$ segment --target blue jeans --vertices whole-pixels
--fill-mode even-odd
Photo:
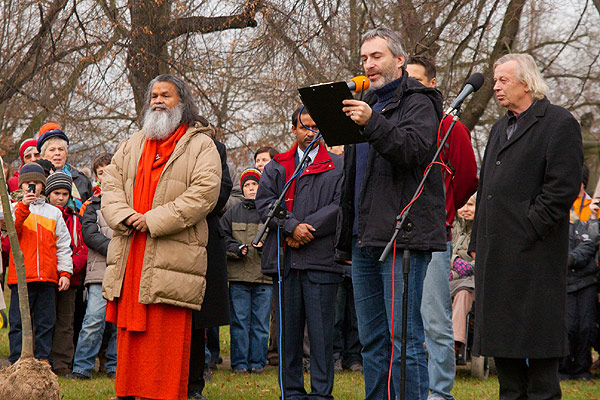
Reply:
[[[449,400],[455,399],[450,393],[453,386],[455,374],[455,350],[452,323],[452,303],[449,286],[450,263],[452,251],[452,242],[449,241],[445,252],[434,252],[428,267],[423,286],[423,298],[421,310],[425,332],[426,345],[428,353],[429,387],[432,395],[437,395]]]
[[[95,359],[101,347],[105,326],[105,311],[107,302],[102,296],[102,284],[98,283],[88,284],[88,295],[86,312],[82,324],[74,356],[73,367],[73,372],[77,373],[90,377],[95,364]],[[113,329],[106,353],[107,362],[106,365],[106,372],[116,372],[117,363],[116,350],[116,329]]]
[[[56,319],[56,296],[57,286],[56,284],[36,282],[27,283],[30,312],[32,315],[32,325],[34,328],[34,358],[41,360],[47,360],[52,361],[50,356],[53,340],[53,332]],[[18,289],[17,284],[10,284],[11,296],[9,314],[9,321],[10,325],[9,334],[9,340],[10,350],[9,361],[14,364],[21,357],[22,343],[22,323],[18,297]]]
[[[454,334],[452,330],[452,299],[450,295],[450,284],[448,280],[450,273],[450,261],[452,254],[452,242],[448,241],[446,251],[432,253],[423,285],[423,301],[421,305],[421,312],[425,329],[425,342],[429,356],[429,389],[432,395],[442,396],[444,399],[453,400],[454,398],[450,393],[454,384],[454,376],[456,372],[456,362],[454,358]]]
[[[382,265],[378,260],[383,250],[383,247],[367,247],[359,248],[354,245],[352,255],[352,276],[360,341],[363,347],[362,353],[365,388],[365,400],[388,400],[387,389],[388,375],[391,353],[391,319],[393,302],[394,355],[390,393],[393,400],[400,389],[401,362],[402,298],[403,283],[402,266],[402,251],[397,251],[394,272],[394,301],[392,301],[392,253]],[[424,277],[432,254],[424,251],[412,251],[410,259],[411,264],[408,289],[408,309],[406,370],[406,398],[412,400],[426,399],[428,391],[428,377],[426,353],[423,345],[424,335],[422,319],[420,311]]]
[[[229,282],[231,321],[230,327],[231,347],[231,366],[233,370],[250,370],[265,367],[268,346],[269,326],[269,320],[272,296],[272,284],[267,284],[240,282]]]

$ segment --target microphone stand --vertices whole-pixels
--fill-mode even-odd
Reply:
[[[285,236],[283,231],[285,222],[289,217],[286,210],[283,206],[283,200],[291,185],[295,178],[301,174],[301,169],[311,150],[321,137],[320,133],[306,148],[302,157],[295,169],[291,179],[285,184],[280,195],[277,200],[270,204],[267,218],[252,242],[252,245],[257,246],[262,239],[270,223],[275,219],[278,229],[278,241],[279,245],[278,258],[278,268],[279,308],[279,324],[280,329],[278,338],[279,342],[279,370],[281,382],[281,399],[286,400],[285,391],[286,387],[285,380],[285,318],[284,295],[285,249]],[[302,123],[301,119],[302,111],[299,114],[299,121]]]
[[[402,304],[402,322],[401,345],[401,361],[400,400],[405,400],[406,396],[406,362],[407,340],[407,322],[408,300],[408,284],[410,269],[410,250],[406,247],[403,251],[402,262],[403,283]],[[401,230],[405,238],[413,228],[413,223],[408,220],[408,215],[416,199],[419,195],[433,166],[431,164],[426,170],[409,204],[404,211],[396,217],[396,224],[393,236],[386,246],[379,260],[380,263],[384,263],[393,247]],[[437,160],[446,143],[455,124],[458,120],[459,109],[455,109],[447,114],[453,116],[453,120],[442,140],[432,160],[432,163]]]

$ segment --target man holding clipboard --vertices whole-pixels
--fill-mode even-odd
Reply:
[[[387,398],[387,385],[392,341],[394,349],[390,398],[399,397],[401,343],[402,271],[400,258],[395,262],[394,283],[392,279],[393,258],[389,256],[383,265],[378,260],[393,233],[396,216],[409,202],[436,150],[436,135],[442,109],[442,96],[436,89],[424,87],[405,73],[406,55],[402,48],[399,34],[386,28],[378,28],[367,32],[362,38],[361,57],[364,69],[374,90],[365,96],[365,101],[344,99],[342,111],[359,127],[359,132],[365,142],[346,146],[344,164],[344,183],[340,203],[342,219],[337,231],[337,249],[351,255],[353,282],[360,340],[362,347],[366,400]],[[426,356],[423,345],[424,335],[420,309],[424,276],[433,251],[441,251],[446,248],[444,194],[440,167],[433,167],[421,195],[416,201],[408,217],[413,228],[400,234],[397,243],[398,250],[408,248],[411,252],[411,271],[409,277],[409,290],[406,399],[426,399],[428,391],[428,376]],[[392,332],[392,302],[393,306],[393,337]],[[395,300],[391,300],[395,288]]]

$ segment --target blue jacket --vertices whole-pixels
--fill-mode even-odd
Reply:
[[[301,245],[298,249],[286,247],[286,253],[291,269],[321,271],[343,273],[343,266],[334,263],[334,238],[341,190],[343,167],[343,157],[328,153],[323,145],[319,143],[319,150],[315,159],[296,180],[285,197],[284,207],[288,210],[288,217],[284,226],[284,237],[290,236],[298,223],[308,223],[317,230],[313,233],[314,239],[305,245]],[[285,183],[293,173],[296,162],[297,144],[290,151],[276,155],[266,166],[261,177],[255,203],[262,221],[266,221],[269,211],[269,205],[279,197]],[[262,274],[276,274],[278,249],[277,238],[277,224],[273,219],[263,245],[262,266]]]

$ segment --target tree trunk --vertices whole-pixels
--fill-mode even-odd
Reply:
[[[4,172],[3,161],[0,157],[0,195],[4,217],[12,251],[17,275],[18,285],[19,307],[22,324],[22,347],[20,359],[33,358],[33,345],[32,324],[29,303],[25,269],[24,266],[24,257],[20,248],[9,201],[6,181]]]

